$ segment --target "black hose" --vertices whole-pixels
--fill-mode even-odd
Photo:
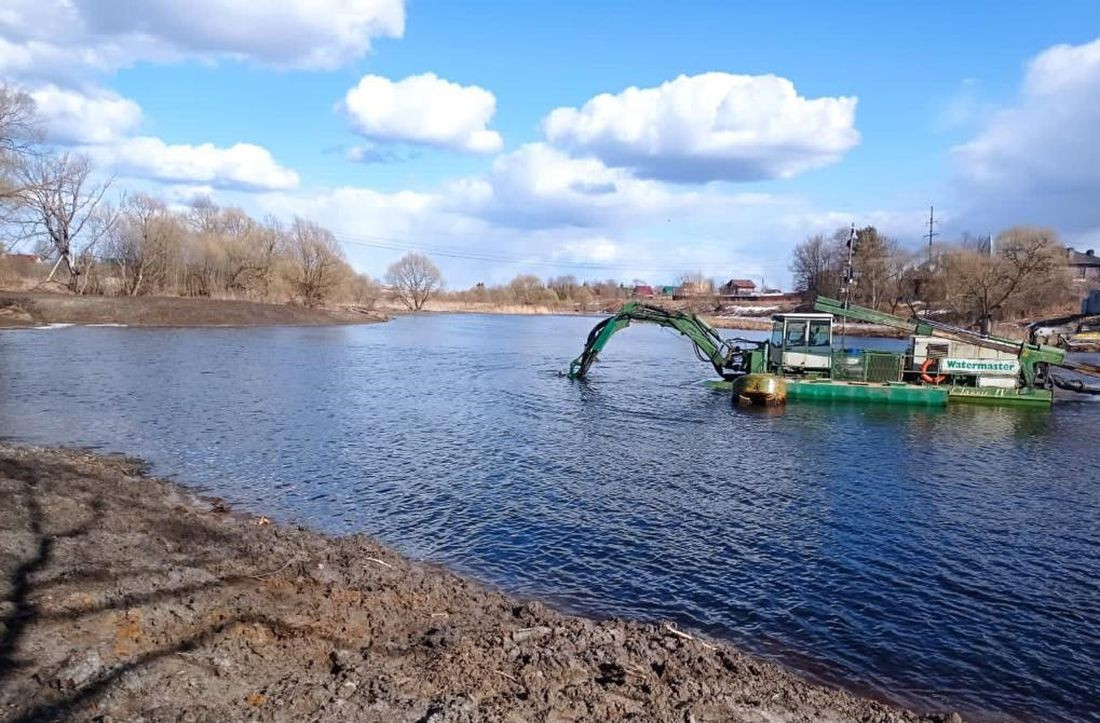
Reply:
[[[1100,395],[1100,386],[1085,384],[1082,380],[1076,379],[1069,379],[1050,373],[1049,377],[1054,384],[1058,388],[1082,394]]]

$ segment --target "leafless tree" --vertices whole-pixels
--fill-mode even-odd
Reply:
[[[440,271],[427,256],[417,253],[409,253],[389,266],[385,279],[391,287],[396,298],[410,310],[421,310],[433,294],[442,287],[443,281]]]
[[[0,179],[5,179],[11,182],[9,175],[18,165],[22,158],[33,153],[35,146],[41,139],[40,128],[36,117],[34,101],[25,91],[5,85],[0,85]]]
[[[182,225],[176,215],[170,212],[161,200],[142,194],[124,197],[118,219],[107,233],[104,255],[119,271],[119,293],[131,296],[164,290],[168,285],[173,259],[179,255],[184,233]]]
[[[808,237],[796,246],[790,268],[794,277],[796,290],[808,297],[820,295],[835,297],[839,295],[843,275],[844,261],[837,244],[819,233]]]
[[[947,254],[944,271],[947,277],[946,304],[961,317],[979,326],[982,333],[989,335],[995,316],[1006,311],[1022,310],[1026,304],[1039,309],[1051,301],[1051,294],[1067,288],[1064,265],[1064,250],[1052,230],[1033,227],[1013,227],[999,234],[993,243],[994,249],[992,255],[964,247]]]
[[[572,300],[580,287],[575,277],[571,275],[565,275],[548,279],[546,286],[554,291],[560,301],[565,301]]]
[[[382,294],[381,286],[377,281],[367,274],[357,274],[349,279],[349,295],[352,301],[362,309],[371,310],[375,307]]]
[[[96,243],[111,227],[113,220],[102,213],[101,203],[113,179],[98,181],[92,178],[92,167],[87,157],[66,153],[57,155],[32,157],[17,171],[22,187],[21,194],[24,204],[21,214],[22,223],[28,235],[43,240],[57,260],[46,282],[52,279],[60,265],[64,264],[68,275],[66,284],[71,291],[81,292],[80,275],[82,271],[80,257],[89,258]]]
[[[34,102],[26,92],[6,85],[0,85],[0,223],[12,222],[25,201],[24,194],[25,189],[22,168],[36,153],[36,145],[41,135],[35,112]],[[7,246],[0,240],[0,252]]]
[[[515,277],[509,284],[509,289],[513,296],[516,303],[523,305],[530,305],[534,303],[544,289],[540,279],[536,276],[529,274],[522,274]]]
[[[291,281],[298,297],[304,305],[311,307],[323,304],[333,290],[346,276],[350,269],[344,259],[340,248],[331,232],[312,222],[295,217],[289,231]]]

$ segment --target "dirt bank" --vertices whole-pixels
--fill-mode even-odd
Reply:
[[[136,461],[0,444],[0,569],[4,599],[0,609],[0,720],[286,721],[650,721],[955,721],[958,716],[919,716],[800,680],[777,667],[655,624],[570,618],[534,603],[520,602],[432,566],[407,561],[362,535],[335,539],[227,511],[219,502],[198,499],[172,484],[143,477]]]
[[[130,326],[228,326],[309,325],[376,322],[386,320],[380,313],[352,308],[330,309],[313,309],[287,304],[269,304],[245,301],[164,297],[122,297],[80,296],[41,292],[0,292],[0,327],[22,327],[61,323],[84,324],[120,324]]]

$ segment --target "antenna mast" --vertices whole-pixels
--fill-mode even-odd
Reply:
[[[856,236],[854,221],[850,228],[850,234],[847,243],[847,261],[842,287],[844,298],[843,303],[846,310],[850,305],[851,288],[853,281],[853,255]],[[842,327],[841,348],[844,349],[846,342],[846,326],[847,318],[845,315],[842,319]]]

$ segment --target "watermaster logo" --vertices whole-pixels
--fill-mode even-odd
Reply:
[[[1019,370],[1019,362],[1014,360],[981,360],[948,358],[943,360],[940,370],[950,373],[961,373],[1003,375],[1016,374]]]

